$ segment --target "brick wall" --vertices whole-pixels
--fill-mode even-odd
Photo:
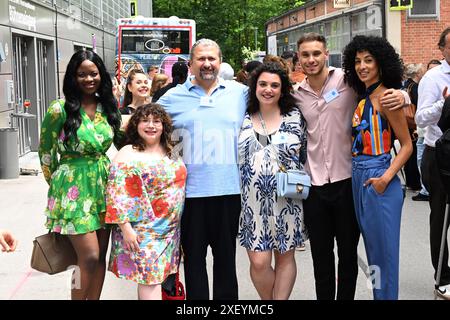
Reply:
[[[326,3],[327,1],[326,7],[328,15],[329,14],[334,12],[337,11],[338,11],[342,9],[335,9],[333,6],[333,0],[327,0]]]
[[[438,39],[440,34],[445,28],[450,26],[450,0],[440,0],[440,15],[438,20],[422,19],[415,19],[407,18],[407,11],[401,12],[401,37],[402,57],[405,63],[427,63],[432,59],[442,59],[442,55],[437,46]],[[306,15],[306,21],[337,11],[337,9],[333,9],[333,0],[323,0],[323,1],[299,10],[288,15],[281,17],[274,22],[268,25],[268,29],[269,33],[288,28],[305,22]],[[352,4],[355,5],[367,2],[369,0],[352,0]],[[281,20],[283,25],[278,24]],[[295,15],[297,19],[293,18]]]
[[[444,0],[440,0],[440,15],[439,20],[423,20],[407,18],[407,12],[402,12],[401,22],[402,28],[401,36],[402,46],[402,57],[405,63],[422,63],[427,64],[432,59],[443,59],[442,52],[438,49],[437,44],[441,33],[446,27],[450,27],[450,1]]]
[[[333,9],[333,0],[324,0],[322,1],[305,7],[293,12],[289,15],[282,16],[277,19],[273,22],[268,24],[267,29],[269,33],[282,30],[300,24],[304,23],[306,21],[322,17],[326,14],[329,14],[337,11],[341,11],[343,9]],[[352,0],[353,5],[366,2],[370,0]]]
[[[317,11],[317,7],[315,6],[311,6],[306,8],[306,19],[307,21],[313,19],[317,17],[319,17],[319,15]]]

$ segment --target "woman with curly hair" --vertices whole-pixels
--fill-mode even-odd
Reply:
[[[272,62],[260,66],[251,74],[248,106],[239,137],[239,161],[241,193],[241,210],[238,237],[241,245],[246,248],[250,261],[250,276],[259,295],[263,300],[281,299],[289,299],[296,277],[295,248],[308,239],[304,229],[302,201],[284,197],[277,197],[275,176],[281,166],[290,169],[302,169],[306,158],[306,124],[291,95],[288,75],[280,65]],[[273,257],[275,266],[271,266]]]
[[[186,168],[181,158],[175,156],[170,136],[172,132],[172,121],[162,107],[156,104],[147,104],[138,108],[131,117],[126,129],[126,136],[129,143],[118,152],[111,166],[106,195],[107,209],[105,222],[118,225],[113,227],[111,254],[109,268],[117,277],[138,283],[138,297],[142,300],[161,300],[161,283],[169,276],[178,272],[180,256],[180,222],[185,196]]]
[[[403,193],[397,173],[406,162],[412,153],[412,144],[403,109],[393,110],[382,107],[379,100],[387,89],[392,88],[397,89],[401,87],[403,67],[398,54],[389,42],[383,38],[371,36],[356,36],[345,48],[343,66],[347,83],[357,92],[361,99],[353,115],[352,128],[353,143],[352,148],[352,179],[353,195],[357,218],[363,237],[369,265],[374,277],[373,288],[374,300],[398,300],[400,226],[403,201]],[[392,163],[390,154],[396,136],[402,147]]]
[[[44,177],[49,184],[46,227],[51,231],[67,235],[73,244],[78,260],[77,264],[80,269],[80,288],[72,288],[72,299],[99,299],[103,284],[106,266],[105,260],[109,241],[110,230],[105,228],[104,219],[106,209],[104,194],[108,173],[109,160],[106,153],[113,142],[119,147],[122,134],[120,130],[121,122],[116,100],[113,95],[111,79],[101,58],[95,52],[80,50],[72,56],[67,66],[63,84],[64,100],[54,101],[50,106],[42,124],[39,149],[39,156]]]

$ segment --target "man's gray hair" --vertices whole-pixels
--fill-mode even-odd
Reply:
[[[214,41],[210,39],[202,38],[195,42],[191,49],[190,54],[189,60],[191,61],[193,60],[193,56],[195,49],[199,46],[211,46],[217,48],[219,52],[219,56],[221,63],[222,61],[222,52],[219,45]]]
[[[423,68],[423,64],[419,63],[418,64],[412,63],[410,64],[408,64],[405,69],[405,73],[406,77],[411,78],[415,77]]]

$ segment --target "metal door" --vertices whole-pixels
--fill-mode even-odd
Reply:
[[[37,104],[37,116],[38,132],[40,132],[42,122],[44,118],[49,105],[51,101],[50,95],[49,76],[49,65],[48,61],[49,43],[43,40],[37,40],[37,55],[38,77],[38,89],[39,91]]]
[[[28,64],[27,57],[27,44],[24,38],[19,36],[13,36],[13,71],[15,94],[15,113],[19,114],[24,112],[24,101],[27,96],[27,90],[28,86],[26,77]],[[31,151],[31,139],[28,121],[26,118],[15,118],[13,125],[19,128],[19,157]]]

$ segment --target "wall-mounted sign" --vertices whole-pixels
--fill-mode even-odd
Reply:
[[[32,4],[26,1],[22,0],[9,0],[9,15],[10,23],[18,25],[22,27],[26,26],[28,30],[32,31],[36,31],[36,7]]]
[[[5,80],[5,93],[7,104],[10,105],[14,103],[15,102],[14,89],[14,84],[13,80]]]
[[[352,7],[351,6],[351,1],[349,0],[333,0],[333,7],[337,9],[346,8]]]
[[[276,36],[269,36],[267,40],[268,40],[267,45],[268,43],[268,54],[277,55],[277,40]]]
[[[93,52],[97,53],[97,41],[96,36],[93,32],[91,35],[92,39],[92,48]]]
[[[411,9],[413,6],[413,0],[390,0],[390,9],[391,11],[395,11]]]

